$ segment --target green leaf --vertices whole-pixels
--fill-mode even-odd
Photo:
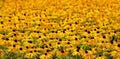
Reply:
[[[17,59],[17,54],[12,52],[8,52],[4,55],[4,59]]]
[[[5,30],[3,31],[1,31],[0,34],[1,34],[5,35],[9,33],[9,31]]]
[[[4,49],[5,47],[1,45],[0,44],[0,49]]]
[[[105,54],[105,59],[114,59],[113,56],[112,56],[109,54]]]
[[[78,46],[86,51],[91,49],[95,47],[94,45],[89,45],[85,44],[81,44]]]
[[[120,36],[116,36],[118,40],[120,40]]]
[[[99,57],[100,54],[102,56],[103,55],[103,51],[101,51],[95,55],[97,56],[95,57]]]
[[[38,26],[38,24],[34,23],[36,24],[32,24],[33,27]]]
[[[118,40],[120,40],[120,36],[114,36],[110,37],[110,42],[113,43],[113,41]]]
[[[81,56],[77,55],[74,55],[76,56],[72,56],[71,59],[85,59],[80,55]]]

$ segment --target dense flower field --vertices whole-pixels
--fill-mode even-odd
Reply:
[[[0,59],[120,59],[120,0],[0,0]]]

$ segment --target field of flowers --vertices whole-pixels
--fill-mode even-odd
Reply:
[[[120,59],[120,0],[0,0],[0,59]]]

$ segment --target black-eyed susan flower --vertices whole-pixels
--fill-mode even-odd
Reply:
[[[7,52],[19,53],[21,53],[17,55],[23,58],[25,58],[31,59],[32,58],[40,58],[44,59],[55,58],[62,58],[60,59],[67,58],[72,58],[74,59],[79,58],[92,59],[96,58],[101,59],[107,58],[110,59],[111,57],[116,58],[114,57],[119,58],[119,54],[116,52],[119,51],[119,25],[119,13],[119,4],[120,6],[119,0],[113,1],[115,0],[110,0],[109,2],[108,0],[102,1],[104,0],[99,1],[91,0],[84,1],[78,0],[80,1],[72,0],[70,1],[66,0],[62,1],[58,1],[44,0],[39,1],[39,0],[34,1],[32,0],[20,1],[22,0],[16,1],[8,0],[2,2],[2,8],[0,5],[0,45],[4,46]],[[59,48],[63,46],[63,49]],[[102,52],[98,52],[102,50],[104,50]],[[111,50],[108,52],[109,48]],[[25,54],[24,56],[21,54]]]

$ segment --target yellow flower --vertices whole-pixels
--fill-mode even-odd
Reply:
[[[73,56],[78,54],[79,53],[75,50],[77,49],[74,49],[72,54]]]
[[[110,38],[113,36],[119,36],[119,31],[120,25],[119,16],[120,12],[119,9],[120,1],[118,0],[109,0],[111,1],[105,0],[82,0],[84,1],[80,0],[79,1],[75,0],[58,0],[54,1],[50,0],[35,0],[37,1],[32,0],[28,1],[28,0],[23,1],[19,0],[18,1],[12,0],[0,0],[0,45],[4,46],[9,52],[26,53],[26,57],[29,58],[33,58],[29,56],[35,56],[40,53],[42,59],[47,59],[51,58],[51,57],[56,51],[58,55],[64,56],[68,56],[68,51],[72,51],[71,55],[81,55],[83,58],[88,59],[94,59],[98,51],[103,50],[109,50],[111,47],[111,50],[116,50],[110,52],[113,57],[119,58],[119,54],[116,52],[120,50],[119,45],[118,47],[119,42],[116,37]],[[76,49],[76,48],[79,44],[83,44],[94,45],[96,46],[90,50],[85,51],[82,49]],[[97,57],[97,59],[104,59],[105,56],[99,56],[101,57]],[[59,47],[63,47],[66,49],[62,50],[59,50]],[[108,39],[113,39],[114,41],[112,42]],[[89,49],[89,47],[85,47],[84,49]],[[107,52],[103,52],[104,55]],[[2,5],[4,7],[1,7],[1,3]]]
[[[34,57],[33,53],[27,53],[25,56],[25,58],[33,58]]]
[[[46,56],[45,55],[41,55],[40,58],[41,59],[46,59]]]
[[[3,57],[5,53],[4,52],[1,48],[0,50],[0,57]]]
[[[99,57],[95,58],[97,59],[105,59],[105,57],[103,56]]]

